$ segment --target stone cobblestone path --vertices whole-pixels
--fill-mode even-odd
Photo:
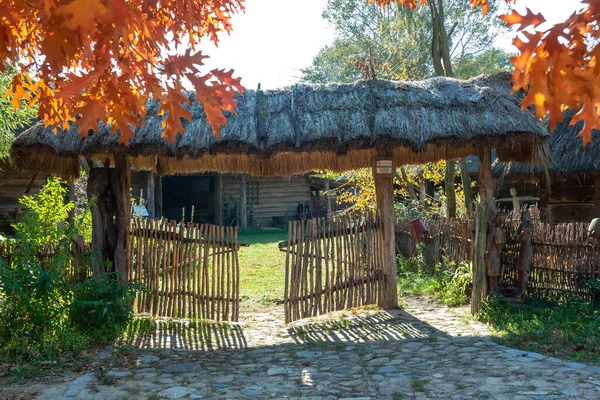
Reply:
[[[285,326],[281,310],[249,315],[239,324],[187,326],[182,323],[158,323],[159,329],[151,332],[131,331],[126,339],[105,350],[89,371],[65,381],[36,388],[40,399],[283,399],[573,399],[600,399],[600,368],[503,347],[488,339],[486,327],[460,316],[465,310],[449,309],[425,299],[407,300],[407,310],[345,312]]]

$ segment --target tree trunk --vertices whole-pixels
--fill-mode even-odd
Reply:
[[[456,218],[456,203],[455,184],[454,186],[455,178],[455,160],[447,160],[446,163],[444,182],[446,194],[446,209],[448,218]]]
[[[490,230],[491,214],[494,210],[493,195],[493,181],[491,165],[491,150],[488,146],[479,150],[479,162],[478,166],[480,202],[477,208],[476,225],[476,232],[474,242],[473,267],[472,272],[473,278],[473,285],[471,303],[471,311],[474,316],[480,308],[482,302],[488,294],[487,271],[485,260],[485,255],[488,239],[488,234]]]
[[[405,167],[401,165],[400,169],[401,173],[400,177],[396,172],[396,178],[400,181],[401,181],[405,182],[409,196],[413,201],[417,201],[418,199],[413,186],[411,182],[409,182]]]
[[[461,181],[463,188],[464,194],[464,198],[465,206],[468,217],[472,217],[473,213],[473,194],[471,185],[471,181],[466,160],[464,158],[459,161]]]

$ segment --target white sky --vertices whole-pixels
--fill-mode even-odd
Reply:
[[[320,48],[332,42],[334,37],[334,30],[320,17],[327,0],[246,0],[246,12],[235,16],[232,21],[234,30],[230,36],[223,34],[218,50],[213,48],[207,51],[211,58],[207,61],[207,67],[216,68],[234,69],[237,76],[242,77],[242,84],[249,89],[255,89],[259,81],[263,89],[269,89],[286,86],[297,82],[301,74],[300,69],[309,66]],[[549,22],[554,23],[563,20],[573,12],[581,8],[580,0],[518,0],[514,8],[522,12],[526,6],[535,12],[541,12]],[[498,39],[497,45],[511,51],[511,35]]]

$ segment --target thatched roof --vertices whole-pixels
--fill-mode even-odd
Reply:
[[[559,123],[548,142],[551,160],[548,166],[549,175],[588,173],[593,174],[600,174],[600,131],[594,130],[591,143],[584,148],[582,144],[582,138],[577,136],[583,125],[583,120],[570,126],[571,119],[576,111],[568,110],[563,113],[564,121]],[[535,180],[544,174],[543,168],[528,162],[504,162],[497,160],[493,166],[493,172],[495,177],[506,180]]]
[[[413,164],[462,157],[477,153],[480,146],[493,146],[502,160],[544,162],[544,143],[549,134],[544,126],[531,114],[521,111],[519,102],[507,92],[485,84],[490,78],[482,77],[470,82],[446,78],[435,78],[417,82],[361,81],[351,84],[310,85],[302,84],[279,90],[249,91],[235,97],[238,103],[237,115],[228,115],[228,126],[223,129],[220,143],[215,137],[205,119],[204,111],[191,93],[193,121],[184,121],[185,134],[169,145],[162,136],[161,117],[157,115],[157,103],[150,101],[148,115],[136,130],[136,136],[127,149],[119,144],[117,136],[109,136],[108,129],[102,128],[81,141],[75,126],[56,135],[39,124],[22,133],[12,147],[13,160],[22,166],[43,166],[44,171],[66,176],[79,174],[79,157],[104,159],[119,151],[126,151],[134,168],[156,170],[159,174],[190,173],[201,171],[242,172],[257,175],[272,175],[287,176],[317,169],[347,170],[370,166],[372,158],[378,151],[392,151],[401,164]]]

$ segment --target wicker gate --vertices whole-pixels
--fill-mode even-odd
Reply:
[[[286,323],[305,318],[354,307],[378,303],[381,295],[380,290],[383,286],[384,275],[381,268],[383,259],[383,233],[381,224],[371,213],[356,216],[336,218],[332,220],[320,219],[290,222],[288,241],[280,244],[281,250],[286,252],[285,291],[284,297],[285,319]]]
[[[135,308],[138,313],[149,313],[155,316],[179,318],[190,318],[237,321],[239,317],[239,271],[237,233],[237,228],[189,223],[178,223],[174,221],[135,218],[132,222],[130,245],[128,249],[132,267],[129,273],[129,280],[140,285],[136,301]]]

